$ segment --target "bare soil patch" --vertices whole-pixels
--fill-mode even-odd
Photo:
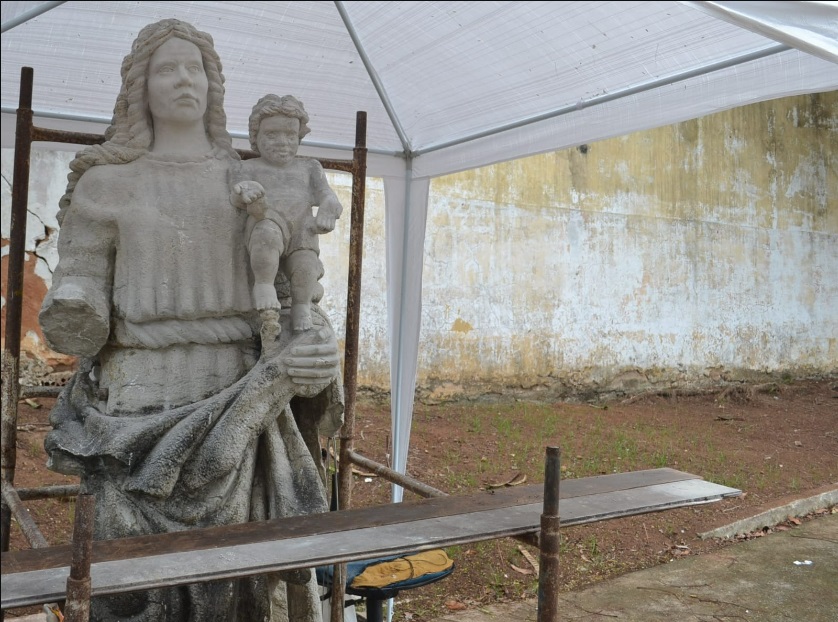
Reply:
[[[743,490],[743,496],[716,503],[567,528],[563,532],[561,585],[567,590],[577,589],[623,573],[730,546],[735,540],[700,540],[700,534],[838,484],[838,377],[773,384],[727,386],[705,394],[655,394],[587,403],[481,400],[415,406],[407,470],[412,477],[453,495],[468,494],[494,485],[543,482],[545,447],[561,447],[564,479],[661,467],[669,467],[699,475],[704,479]],[[536,597],[537,580],[528,557],[538,559],[538,551],[512,539],[500,539],[449,549],[457,568],[451,576],[432,585],[400,593],[396,601],[395,621],[424,622],[455,610]],[[20,402],[15,485],[22,488],[76,482],[71,478],[47,471],[43,446],[52,400],[40,399],[32,403]],[[390,418],[389,403],[362,396],[356,408],[356,452],[388,465]],[[50,544],[67,544],[72,534],[73,502],[35,501],[26,504]],[[390,483],[361,472],[354,477],[353,506],[385,504],[390,502]],[[18,528],[12,525],[11,549],[29,548]],[[406,491],[405,500],[418,498]]]

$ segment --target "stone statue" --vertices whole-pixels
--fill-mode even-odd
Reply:
[[[254,107],[249,120],[249,135],[252,148],[260,157],[242,162],[231,197],[233,204],[248,211],[246,238],[254,278],[253,299],[255,306],[260,310],[280,307],[274,282],[280,267],[290,282],[292,328],[296,331],[305,331],[312,327],[310,307],[312,301],[318,302],[323,291],[318,282],[324,273],[319,257],[318,235],[332,231],[343,207],[329,185],[322,167],[316,159],[295,157],[301,139],[310,132],[308,116],[301,101],[290,95],[283,97],[271,94],[260,99]],[[316,217],[312,215],[312,207],[317,207]]]
[[[230,181],[241,162],[226,131],[222,66],[210,36],[179,20],[167,19],[143,28],[122,64],[122,83],[104,145],[83,149],[72,162],[67,191],[60,204],[59,263],[39,318],[50,347],[80,357],[79,369],[61,395],[50,417],[53,428],[45,441],[50,469],[80,476],[82,491],[96,495],[96,539],[105,539],[223,525],[328,511],[319,438],[333,435],[342,422],[343,408],[336,337],[328,320],[315,303],[311,309],[312,331],[281,330],[277,342],[265,344],[259,336],[259,317],[250,296],[253,282],[245,239],[247,213],[230,204]],[[322,616],[314,573],[309,570],[94,598],[91,619],[101,621],[264,621],[318,622]],[[288,310],[281,309],[279,324],[289,324]]]

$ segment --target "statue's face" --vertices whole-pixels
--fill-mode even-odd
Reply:
[[[203,119],[207,106],[208,82],[199,48],[194,44],[180,38],[171,38],[159,46],[151,56],[148,69],[147,88],[148,105],[152,118],[158,121],[181,123],[190,123]]]
[[[261,120],[257,137],[257,146],[261,157],[274,165],[281,166],[290,163],[296,155],[300,140],[299,135],[300,123],[299,119],[282,116],[272,116]]]

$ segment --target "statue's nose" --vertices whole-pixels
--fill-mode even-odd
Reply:
[[[189,71],[186,67],[181,65],[177,69],[177,80],[176,85],[181,86],[192,85],[192,77]]]

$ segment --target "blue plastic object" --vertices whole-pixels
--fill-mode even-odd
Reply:
[[[386,586],[375,588],[351,588],[351,582],[367,568],[376,564],[388,562],[404,557],[404,554],[347,563],[346,568],[346,584],[345,593],[380,600],[392,598],[401,590],[419,587],[432,583],[449,575],[454,571],[454,565],[444,570],[397,582]],[[317,580],[319,585],[326,587],[331,587],[333,578],[333,566],[323,566],[316,569]]]

